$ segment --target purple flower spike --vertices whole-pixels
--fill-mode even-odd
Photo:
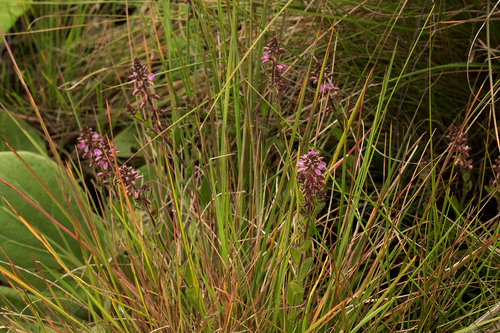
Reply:
[[[117,178],[117,174],[112,166],[116,164],[115,155],[119,153],[116,146],[110,146],[108,138],[103,138],[97,133],[92,131],[92,129],[84,125],[78,138],[78,148],[85,150],[83,157],[90,160],[90,167],[97,169],[97,178],[102,184],[107,186],[114,185],[122,181]],[[139,189],[135,183],[135,179],[143,178],[139,171],[135,171],[130,167],[122,166],[120,169],[120,174],[123,180],[128,195],[132,196],[136,203],[140,204],[144,210],[152,204],[146,193],[150,191],[150,184],[146,181]],[[153,77],[148,76],[148,79],[155,79]],[[143,87],[145,80],[141,80]],[[107,172],[108,166],[110,170]]]
[[[317,201],[321,201],[325,198],[326,192],[322,189],[325,185],[325,175],[321,172],[326,168],[326,163],[322,161],[323,157],[320,157],[318,152],[310,151],[310,152],[300,157],[299,161],[296,165],[301,167],[298,170],[297,181],[300,185],[300,188],[305,200],[302,204],[302,213],[308,212],[309,214],[313,211]]]
[[[465,137],[464,133],[460,132],[459,128],[453,125],[449,126],[449,133],[446,137],[449,141],[448,145],[453,153],[455,154],[455,164],[462,168],[465,172],[469,172],[472,168],[472,164],[473,160],[469,158],[469,151],[473,149],[466,145],[468,141]]]

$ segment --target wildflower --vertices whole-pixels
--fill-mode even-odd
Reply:
[[[153,73],[150,73],[147,77],[147,81],[150,85],[154,85],[153,81],[154,81],[157,79],[155,78]]]
[[[97,133],[92,131],[92,128],[86,127],[88,126],[83,125],[81,130],[81,134],[78,138],[78,143],[77,147],[82,150],[83,150],[87,153],[91,147],[95,146],[98,138],[101,136]]]
[[[498,182],[500,179],[500,157],[499,155],[497,159],[495,159],[495,163],[492,167],[495,172],[495,179],[491,178],[489,182],[489,186],[493,186],[498,184]]]
[[[126,109],[125,111],[131,116],[135,116],[137,112],[134,107],[130,104],[128,104],[126,105]]]
[[[321,73],[322,66],[322,62],[316,61],[315,67],[311,74],[311,80],[313,85],[319,84],[319,92],[329,94],[330,91],[335,93],[334,99],[340,99],[337,93],[340,89],[334,86],[329,81],[333,75],[333,73],[328,73],[329,68],[327,67],[324,68],[323,75],[320,83],[319,80]]]
[[[271,77],[271,85],[281,91],[285,86],[284,81],[282,77],[282,72],[286,71],[286,65],[278,63],[278,56],[285,52],[284,48],[280,47],[280,43],[276,37],[273,37],[269,43],[263,48],[263,56],[260,58],[263,64],[270,62],[272,63],[271,68],[267,70]]]
[[[142,174],[139,176],[140,171],[135,171],[132,167],[128,167],[125,165],[123,165],[119,168],[120,172],[120,177],[117,181],[118,184],[121,184],[122,179],[126,190],[127,194],[135,199],[139,198],[141,192],[137,188],[135,181],[137,179],[143,178]]]
[[[317,201],[321,201],[325,198],[326,192],[322,189],[325,185],[325,176],[323,173],[327,164],[322,161],[324,157],[320,157],[318,152],[310,151],[310,152],[300,157],[297,164],[298,168],[297,182],[300,184],[300,188],[305,200],[302,204],[302,212],[304,213],[308,210],[310,214],[315,205],[315,198]]]
[[[262,57],[260,58],[262,61],[262,63],[266,63],[266,62],[270,61],[270,57],[268,53],[264,52]]]
[[[119,152],[117,146],[110,146],[109,141],[100,137],[100,135],[92,131],[92,129],[84,125],[81,130],[81,134],[78,140],[78,148],[85,151],[83,158],[90,159],[90,167],[99,168],[97,176],[98,180],[104,185],[108,186],[112,185],[119,184],[123,181],[127,195],[131,196],[137,203],[141,204],[143,208],[147,208],[152,202],[146,197],[145,193],[150,191],[150,185],[146,181],[139,189],[134,181],[143,177],[139,171],[135,171],[132,167],[128,167],[123,164],[119,169],[119,176],[115,174],[115,168],[107,168],[115,163],[115,157]]]
[[[472,148],[466,145],[468,141],[465,137],[464,133],[459,133],[459,130],[456,126],[452,125],[449,128],[449,133],[446,137],[449,141],[448,145],[453,153],[456,153],[455,161],[455,165],[457,165],[463,170],[467,172],[472,168],[472,164],[473,160],[469,158],[469,152]]]

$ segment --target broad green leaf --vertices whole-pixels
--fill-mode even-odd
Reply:
[[[26,308],[27,313],[32,314],[31,310],[27,306],[27,302],[33,302],[38,299],[34,296],[29,295],[29,300],[26,299],[26,294],[21,294],[15,289],[10,287],[0,286],[0,305],[3,307],[16,312],[19,312]]]
[[[149,131],[144,132],[153,139],[155,140],[153,141],[160,141],[160,142],[164,140],[159,136],[153,132]]]
[[[135,119],[136,118],[141,121],[143,121],[143,118],[140,113],[136,113],[135,115]]]
[[[287,289],[287,300],[288,304],[292,306],[296,306],[300,304],[303,298],[304,293],[303,288],[297,281],[291,281]]]
[[[15,151],[24,151],[39,152],[30,140],[19,127],[9,114],[0,111],[0,135]],[[16,119],[17,122],[26,132],[41,148],[45,150],[45,144],[41,137],[25,122],[20,119]],[[9,147],[0,139],[0,152],[5,151],[10,151]]]
[[[199,309],[200,297],[200,296],[195,287],[192,287],[188,289],[187,288],[186,293],[187,295],[189,300],[193,306],[197,309]]]
[[[302,264],[298,275],[298,280],[301,281],[306,277],[312,266],[314,261],[312,257],[308,257]]]
[[[300,258],[301,256],[300,254],[296,249],[292,248],[291,247],[290,251],[293,261],[297,266],[300,262]]]
[[[262,116],[265,117],[268,115],[269,110],[269,106],[267,101],[263,98],[260,101],[261,110],[262,112]]]
[[[134,124],[132,124],[126,128],[117,135],[114,139],[115,145],[120,153],[117,154],[118,157],[129,157],[133,155],[142,148],[137,140],[138,134]],[[143,152],[141,151],[135,156],[143,156]]]
[[[309,238],[305,240],[300,247],[300,251],[303,252],[305,252],[311,247],[312,243],[311,239]]]
[[[37,267],[31,256],[39,262],[38,267],[44,265],[56,273],[64,273],[64,271],[49,252],[15,214],[4,200],[0,200],[0,247],[14,264],[36,274],[22,273],[30,284],[41,291],[47,289],[44,282],[35,271]],[[15,192],[0,182],[0,193],[29,224],[46,238],[57,253],[70,269],[76,268],[83,264],[81,249],[79,244],[34,207]],[[0,152],[0,178],[12,185],[42,208],[56,220],[74,234],[74,228],[71,222],[57,206],[30,172],[12,152]],[[68,210],[68,206],[65,202],[60,186],[61,177],[55,163],[42,156],[29,152],[20,152],[19,154],[51,191],[58,200]],[[76,204],[73,199],[71,208],[78,220],[84,225],[84,222]],[[8,261],[4,254],[0,252],[0,261]],[[71,196],[69,185],[65,184],[67,194]],[[0,264],[10,271],[10,265]],[[45,278],[50,279],[50,275],[45,273]]]
[[[155,219],[157,218],[159,214],[158,213],[158,205],[156,200],[152,200],[151,209],[151,213]]]
[[[301,310],[291,312],[287,317],[287,321],[288,320],[293,323],[297,317],[299,315],[303,312],[302,308]]]
[[[210,187],[209,186],[208,181],[205,177],[202,181],[199,193],[199,196],[201,200],[204,204],[206,204],[210,203],[211,199]]]
[[[29,7],[29,2],[22,0],[2,0],[0,3],[0,28],[4,34],[13,26],[16,21],[18,16],[22,15]],[[3,44],[3,40],[0,37],[0,45]]]

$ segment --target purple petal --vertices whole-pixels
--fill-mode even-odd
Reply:
[[[316,169],[314,170],[317,175],[321,175],[321,171],[318,169]]]
[[[286,66],[282,64],[278,64],[277,67],[280,71],[285,71],[286,67]]]
[[[131,83],[136,82],[135,78],[134,80],[130,81],[129,84],[133,84]]]
[[[262,61],[270,59],[269,58],[269,54],[265,52],[264,52],[262,57],[260,58]]]
[[[321,85],[319,91],[319,92],[323,92],[324,86],[325,85]]]
[[[154,83],[150,81],[146,81],[151,85],[154,85]]]
[[[305,163],[304,162],[303,160],[299,160],[296,166],[301,166]]]
[[[94,133],[92,137],[95,138],[99,138],[100,136],[100,134],[96,133]]]
[[[157,79],[155,78],[153,73],[150,73],[148,76],[148,80],[153,81],[154,81]]]
[[[104,165],[104,169],[107,169],[108,168],[108,164],[107,161]]]
[[[321,162],[320,164],[319,162],[318,168],[320,169],[324,169],[326,165],[326,162]]]
[[[303,168],[299,168],[298,171],[299,172],[300,172],[306,169],[304,166]]]
[[[333,86],[331,83],[326,83],[325,86],[327,87],[324,87],[328,90],[333,90],[334,87]]]

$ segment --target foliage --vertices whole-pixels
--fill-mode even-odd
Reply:
[[[0,112],[0,135],[15,151],[25,151],[38,152],[38,148],[44,150],[45,146],[44,142],[28,124],[22,120],[18,119],[13,119],[7,112]],[[0,152],[5,151],[11,151],[4,142],[0,142]]]
[[[58,265],[53,273],[73,281],[66,296],[88,313],[84,320],[66,312],[57,295],[47,297],[24,285],[11,266],[1,268],[26,303],[34,295],[41,305],[20,321],[16,309],[5,314],[9,329],[26,330],[26,322],[67,332],[215,332],[470,332],[478,328],[491,331],[498,324],[500,277],[498,205],[499,136],[497,126],[498,27],[492,23],[500,9],[489,1],[460,2],[402,1],[174,1],[154,2],[34,3],[33,18],[24,17],[18,24],[37,33],[7,36],[11,53],[4,51],[0,100],[7,110],[41,119],[39,129],[52,135],[48,147],[59,168],[72,165],[72,176],[85,185],[86,197],[75,186],[64,191],[77,205],[83,219],[80,263],[85,267],[83,278]],[[144,174],[153,187],[139,206],[132,190],[142,185],[138,176]],[[90,126],[101,141],[85,152],[80,130]],[[102,216],[104,233],[92,233],[92,211]],[[113,146],[127,152],[115,159]]]
[[[28,1],[18,0],[2,0],[0,3],[0,29],[5,33],[13,26],[16,21],[17,17],[21,15],[28,9],[30,5]]]

